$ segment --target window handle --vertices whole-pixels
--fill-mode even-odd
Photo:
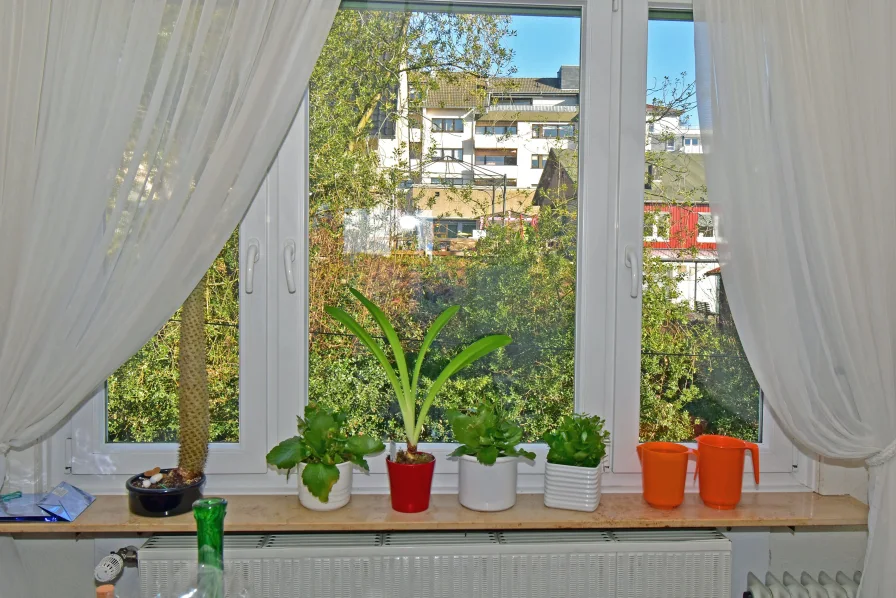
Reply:
[[[259,240],[252,238],[249,242],[247,250],[246,263],[245,282],[244,280],[246,294],[252,294],[254,290],[254,275],[255,265],[259,258]]]
[[[293,295],[296,291],[296,286],[293,265],[295,261],[296,251],[296,245],[294,239],[288,239],[284,245],[284,264],[287,287],[288,292]]]
[[[637,299],[641,285],[641,280],[640,261],[638,253],[638,248],[629,245],[625,247],[624,254],[624,260],[625,266],[631,270],[630,296]]]

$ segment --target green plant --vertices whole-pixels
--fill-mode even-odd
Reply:
[[[267,462],[281,469],[286,469],[288,478],[289,470],[301,463],[306,463],[302,476],[302,481],[312,494],[324,503],[328,502],[329,493],[339,478],[338,464],[351,462],[369,471],[369,467],[364,456],[382,451],[385,447],[381,441],[365,435],[347,436],[344,431],[347,415],[310,403],[306,406],[304,419],[298,416],[298,435],[281,442],[266,455]]]
[[[352,295],[361,302],[379,326],[391,347],[394,359],[394,366],[377,342],[353,317],[339,308],[328,306],[324,309],[328,314],[347,328],[370,350],[380,363],[394,391],[402,417],[407,443],[407,460],[416,461],[417,445],[430,409],[440,389],[451,376],[482,357],[512,342],[508,335],[489,335],[474,342],[465,348],[448,363],[430,386],[418,412],[417,407],[417,393],[421,370],[427,351],[441,330],[459,310],[459,306],[454,305],[443,311],[427,330],[417,355],[412,377],[409,373],[407,359],[399,338],[384,312],[355,288],[349,288]]]
[[[477,461],[485,465],[492,465],[500,457],[524,457],[531,460],[535,460],[535,453],[517,448],[522,439],[523,432],[520,426],[506,419],[502,410],[496,410],[493,405],[484,404],[468,414],[455,410],[448,411],[446,415],[455,438],[461,444],[450,456],[468,455],[477,457]]]
[[[562,418],[554,431],[545,434],[544,440],[550,448],[546,459],[549,463],[593,468],[598,466],[606,453],[606,445],[609,441],[609,432],[604,429],[605,421],[597,416],[589,416],[585,414],[573,414]]]

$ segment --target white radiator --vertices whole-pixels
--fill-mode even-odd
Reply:
[[[730,595],[731,542],[715,530],[700,530],[432,532],[428,533],[319,533],[225,536],[225,571],[243,578],[253,598],[481,598],[717,598]],[[195,574],[196,536],[152,536],[138,552],[141,595],[145,598],[165,597]]]
[[[822,570],[816,578],[804,571],[799,579],[789,573],[785,573],[780,580],[769,572],[764,583],[752,573],[748,574],[748,592],[744,595],[753,598],[856,598],[861,577],[861,572],[857,572],[851,577],[839,571],[833,577]]]

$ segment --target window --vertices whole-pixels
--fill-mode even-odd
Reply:
[[[480,150],[476,152],[475,160],[475,164],[482,165],[515,166],[517,162],[516,150],[502,151],[486,151]]]
[[[230,344],[230,363],[217,362],[228,383],[212,390],[229,412],[211,450],[209,491],[294,491],[295,480],[267,469],[263,457],[274,443],[295,434],[295,418],[310,399],[346,412],[350,431],[400,438],[400,426],[388,384],[374,359],[323,311],[330,304],[361,315],[346,286],[357,286],[388,313],[411,352],[433,318],[451,303],[463,306],[430,352],[431,364],[443,363],[463,345],[492,331],[510,334],[513,344],[460,373],[440,394],[423,439],[440,460],[434,487],[450,490],[456,482],[456,462],[443,458],[454,449],[444,411],[471,406],[484,398],[502,402],[524,429],[524,439],[540,457],[536,467],[520,466],[520,488],[538,491],[545,450],[537,441],[562,415],[576,410],[603,416],[612,433],[606,485],[639,483],[635,445],[649,439],[688,441],[701,432],[725,432],[761,442],[763,475],[786,484],[793,472],[793,448],[768,415],[731,318],[714,248],[705,244],[716,229],[707,211],[700,152],[648,152],[649,188],[645,189],[644,103],[657,105],[666,97],[693,98],[663,87],[666,73],[655,69],[657,50],[649,45],[648,70],[661,88],[646,91],[638,58],[658,24],[628,10],[625,36],[613,34],[623,21],[610,2],[567,1],[563,4],[523,0],[489,1],[487,11],[456,14],[473,4],[414,2],[403,16],[416,31],[432,32],[402,41],[376,34],[394,29],[396,3],[345,3],[337,15],[314,73],[328,78],[326,88],[314,80],[268,178],[216,268],[226,295],[230,311],[214,310],[210,335]],[[459,61],[448,80],[486,72],[493,77],[514,76],[514,54],[499,42],[488,55],[466,51],[479,31],[504,42],[525,16],[533,43],[546,49],[559,23],[584,33],[581,122],[532,124],[533,137],[548,142],[501,140],[502,149],[477,149],[471,166],[459,148],[440,148],[439,156],[452,157],[427,170],[402,158],[402,141],[417,158],[436,145],[461,145],[433,139],[433,132],[463,133],[463,117],[432,117],[432,113],[475,115],[478,106],[448,106],[459,98],[432,65]],[[112,381],[109,408],[103,391],[77,414],[68,430],[73,474],[129,473],[176,461],[168,410],[152,407],[150,417],[138,419],[121,400],[124,384]],[[474,37],[445,35],[445,43],[422,49],[450,53],[407,74],[407,96],[418,99],[410,114],[395,104],[395,72],[431,38],[460,24]],[[377,104],[394,117],[396,139],[370,143],[376,124],[358,130],[362,107]],[[371,474],[354,478],[358,489],[382,493],[388,486],[383,454],[370,458]],[[141,358],[141,392],[165,367],[165,353],[148,346],[140,354],[158,356],[162,365]],[[693,24],[668,21],[660,25],[681,38],[676,47],[686,54],[693,46]],[[539,151],[516,178],[504,178],[501,166],[515,165],[520,146]],[[479,135],[516,134],[513,123],[477,123]],[[97,475],[86,488],[108,492],[121,489],[118,477]],[[541,182],[548,152],[557,149],[557,179]],[[247,263],[254,264],[254,292],[247,293]],[[136,423],[126,430],[105,424],[120,418]],[[431,125],[411,135],[417,115]],[[157,442],[123,442],[125,432]],[[168,395],[134,397],[152,403]],[[667,130],[682,126],[673,113]],[[680,120],[697,115],[685,105]]]
[[[463,120],[458,118],[432,118],[432,130],[435,132],[463,132],[464,128]]]
[[[432,185],[455,186],[460,186],[465,184],[463,177],[431,177],[430,180]]]
[[[670,234],[671,212],[654,209],[652,210],[645,210],[644,217],[644,240],[654,242],[668,242],[670,239]]]
[[[495,124],[493,125],[476,125],[475,134],[494,135],[517,135],[517,126],[514,124]]]
[[[562,138],[571,138],[575,136],[575,127],[572,125],[532,125],[533,138],[545,138],[549,139]]]
[[[714,221],[713,216],[708,212],[701,212],[696,216],[698,217],[697,226],[697,242],[715,242]]]
[[[529,97],[496,96],[493,100],[493,104],[502,105],[524,105],[529,106],[533,105],[533,98]]]
[[[456,238],[466,239],[470,239],[474,238],[474,232],[480,230],[479,224],[479,220],[461,219],[447,219],[435,221],[435,238],[458,239]]]
[[[767,414],[759,387],[742,348],[728,305],[714,242],[714,221],[705,206],[707,195],[703,157],[699,152],[676,152],[675,138],[662,138],[669,152],[646,152],[632,140],[632,162],[623,176],[632,196],[644,196],[641,205],[622,202],[618,253],[632,252],[626,263],[633,263],[635,248],[640,244],[641,267],[625,271],[641,284],[624,285],[617,291],[619,306],[616,318],[618,333],[615,397],[613,472],[638,471],[640,466],[628,447],[638,442],[657,440],[687,443],[700,434],[726,434],[760,443],[762,475],[793,476],[793,446]],[[648,40],[646,96],[623,92],[622,105],[633,105],[637,99],[669,108],[662,120],[673,131],[690,118],[690,127],[699,128],[693,97],[693,22],[652,19],[648,25]],[[696,147],[699,137],[684,135],[681,142],[683,148]],[[637,370],[627,361],[640,353]],[[631,122],[645,115],[632,109]],[[627,396],[640,396],[637,407]],[[632,325],[641,332],[637,337],[630,331]],[[645,188],[645,160],[649,186]],[[637,206],[640,215],[628,210]],[[669,47],[679,48],[671,55]]]
[[[653,123],[649,123],[648,128],[648,132],[650,133],[654,133],[655,129],[655,124]]]
[[[438,148],[435,151],[434,160],[450,160],[463,161],[463,149],[457,148],[458,149]]]

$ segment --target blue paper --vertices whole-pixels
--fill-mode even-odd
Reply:
[[[96,500],[94,496],[63,481],[43,497],[37,505],[47,513],[64,521],[71,522]]]
[[[59,521],[58,517],[43,510],[38,503],[43,500],[45,494],[24,494],[20,497],[0,502],[0,521],[27,521],[50,522]]]

